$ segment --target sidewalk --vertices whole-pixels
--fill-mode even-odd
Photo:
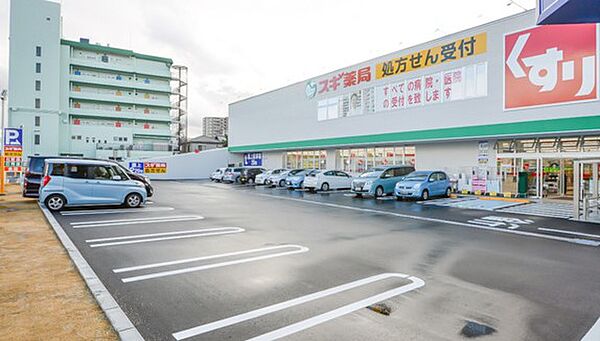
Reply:
[[[89,291],[51,228],[47,223],[35,200],[22,198],[19,187],[15,185],[7,185],[7,195],[0,197],[0,340],[42,340],[49,339],[72,340],[94,339],[99,340],[118,340],[117,336]]]

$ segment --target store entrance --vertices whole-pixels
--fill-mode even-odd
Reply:
[[[572,200],[573,196],[573,184],[574,180],[573,173],[573,159],[543,159],[543,191],[542,193],[544,198],[562,200]]]
[[[498,158],[498,164],[502,182],[502,192],[518,193],[519,196],[525,197],[564,200],[572,200],[573,196],[573,158],[550,157],[518,156],[507,157],[499,153]]]

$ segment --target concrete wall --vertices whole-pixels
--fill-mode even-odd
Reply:
[[[229,153],[226,148],[203,151],[198,153],[188,153],[169,156],[135,160],[129,160],[123,164],[127,167],[129,161],[148,162],[167,162],[167,173],[163,174],[145,174],[153,180],[203,179],[208,179],[211,173],[216,169],[221,167],[225,167],[231,164],[239,165],[242,161],[242,156]]]
[[[479,145],[479,141],[463,141],[461,142],[437,143],[418,144],[415,146],[416,150],[416,170],[443,170],[452,177],[456,178],[459,173],[467,174],[467,178],[471,178],[473,168],[478,165]],[[488,155],[488,167],[495,168],[496,158],[496,152],[493,148],[495,141],[487,140],[489,144]],[[495,178],[495,173],[489,174],[488,178]]]

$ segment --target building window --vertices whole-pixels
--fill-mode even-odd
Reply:
[[[36,127],[40,127],[41,123],[41,117],[39,116],[35,116],[34,121],[35,128]]]
[[[35,134],[34,137],[34,145],[40,145],[40,136],[39,134]]]
[[[41,57],[42,53],[42,49],[41,46],[36,46],[36,55],[37,57]]]
[[[35,68],[35,72],[37,73],[41,73],[41,63],[36,63]]]
[[[36,80],[35,83],[35,90],[37,91],[41,91],[41,80]]]
[[[40,98],[35,98],[35,107],[36,109],[40,109],[41,107],[41,102]]]

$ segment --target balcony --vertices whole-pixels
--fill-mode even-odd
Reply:
[[[96,143],[96,150],[117,150],[140,151],[150,151],[171,152],[176,150],[175,145],[168,143],[136,143],[132,144],[112,143]]]
[[[102,62],[98,60],[94,59],[70,58],[70,64],[75,65],[91,68],[132,73],[142,74],[152,76],[154,76],[171,79],[171,74],[170,69],[165,66],[164,70],[151,70],[147,68],[138,67],[133,60],[129,63],[124,63]]]
[[[132,132],[134,136],[150,136],[171,137],[176,135],[169,130],[171,129],[147,129],[136,127],[135,126],[132,128]]]
[[[155,114],[144,114],[143,112],[135,111],[117,111],[90,109],[70,108],[69,114],[84,117],[98,117],[120,119],[127,119],[144,121],[157,122],[170,122],[172,121],[168,113],[163,114],[165,115]]]
[[[119,96],[106,94],[102,94],[78,91],[70,91],[70,97],[75,99],[79,99],[93,101],[107,102],[116,103],[133,104],[137,105],[148,106],[161,107],[171,109],[170,100],[166,98],[164,99],[158,99],[156,100],[143,98],[142,96]]]
[[[167,93],[171,94],[172,90],[169,83],[145,83],[139,80],[138,81],[125,79],[121,80],[106,78],[88,76],[71,74],[70,77],[70,81],[80,83],[102,85],[107,85],[122,88],[126,88],[158,92]]]

